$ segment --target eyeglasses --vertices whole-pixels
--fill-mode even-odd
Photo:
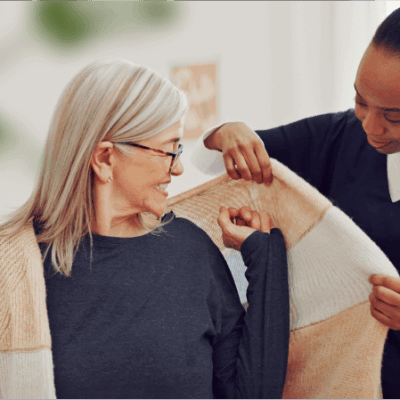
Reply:
[[[169,156],[172,156],[171,164],[170,166],[169,173],[171,173],[174,168],[177,164],[178,160],[180,156],[183,151],[183,145],[179,144],[178,150],[174,152],[167,152],[157,149],[149,148],[149,147],[133,143],[123,142],[118,142],[116,143],[128,145],[144,149],[151,150],[155,152]]]

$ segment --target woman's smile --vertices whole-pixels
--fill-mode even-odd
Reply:
[[[167,189],[168,185],[169,184],[161,184],[157,185],[154,185],[154,187],[157,191],[162,193],[165,197],[168,197],[168,192],[164,189]]]

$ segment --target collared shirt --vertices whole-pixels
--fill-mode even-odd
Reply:
[[[387,155],[387,171],[388,175],[389,191],[392,202],[400,201],[400,152],[392,154]]]

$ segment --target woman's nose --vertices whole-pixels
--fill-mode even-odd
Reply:
[[[181,175],[184,171],[184,168],[181,159],[179,159],[177,163],[171,172],[171,175],[177,176]]]

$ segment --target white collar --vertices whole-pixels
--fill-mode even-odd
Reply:
[[[387,155],[387,173],[388,177],[389,191],[392,202],[400,201],[400,152],[392,154]]]

